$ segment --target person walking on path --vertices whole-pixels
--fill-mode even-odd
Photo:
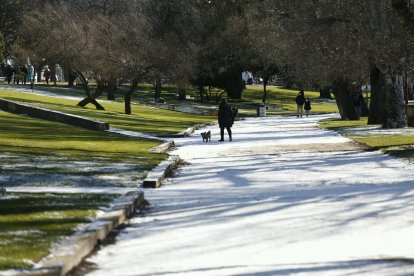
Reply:
[[[302,117],[303,113],[303,106],[305,102],[304,91],[302,90],[301,89],[297,96],[295,100],[297,104],[297,117]]]
[[[49,85],[49,81],[51,73],[51,72],[48,66],[46,66],[44,70],[44,71],[43,75],[47,84],[48,85]]]
[[[309,117],[310,112],[311,108],[311,103],[309,98],[306,98],[305,100],[304,107],[306,115],[306,117]]]
[[[234,120],[233,113],[231,108],[228,104],[226,98],[221,98],[221,102],[219,107],[218,116],[218,123],[219,123],[221,139],[218,141],[223,142],[224,140],[224,129],[226,129],[228,133],[229,137],[229,141],[232,141],[232,133],[231,128],[234,122]]]

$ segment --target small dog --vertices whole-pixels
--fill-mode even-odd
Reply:
[[[203,137],[203,142],[207,142],[206,143],[210,141],[211,141],[211,131],[209,131],[201,133],[202,139]]]

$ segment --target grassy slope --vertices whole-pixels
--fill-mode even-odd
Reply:
[[[110,123],[111,127],[126,129],[126,130],[144,132],[154,134],[175,134],[195,124],[202,123],[214,120],[215,118],[206,116],[202,116],[183,113],[135,105],[132,106],[132,115],[128,115],[124,114],[124,103],[107,101],[102,103],[106,110],[102,111],[96,110],[93,106],[89,105],[84,108],[76,106],[78,100],[65,99],[36,95],[28,93],[18,93],[6,90],[0,90],[0,98],[3,98],[45,108],[69,113],[91,118]]]
[[[0,111],[0,150],[3,152],[10,152],[22,154],[47,155],[56,154],[64,155],[70,158],[84,159],[101,158],[105,158],[113,161],[132,160],[139,156],[141,160],[147,160],[149,166],[154,166],[161,160],[165,159],[165,155],[150,153],[147,150],[160,144],[160,142],[143,139],[130,138],[120,135],[83,129],[57,123],[41,120],[34,119]]]
[[[37,195],[24,194],[14,195],[8,194],[7,198],[0,200],[0,270],[19,268],[26,268],[30,267],[32,263],[39,261],[40,258],[48,254],[51,244],[74,232],[76,228],[80,224],[88,222],[90,217],[93,217],[97,208],[101,206],[106,205],[112,200],[113,196],[89,195],[71,195],[35,194]]]

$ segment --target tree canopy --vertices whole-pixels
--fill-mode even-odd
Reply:
[[[126,79],[134,83],[146,80],[159,83],[164,78],[182,87],[189,83],[198,87],[202,97],[207,86],[223,89],[230,98],[240,99],[244,85],[240,72],[248,70],[263,78],[265,84],[274,75],[290,84],[320,86],[332,86],[343,118],[356,119],[350,96],[357,85],[377,79],[377,84],[372,83],[373,88],[378,90],[373,97],[383,94],[388,96],[379,100],[384,106],[375,120],[389,127],[405,125],[404,115],[391,110],[403,100],[401,77],[411,75],[413,48],[413,13],[409,0],[365,0],[317,0],[313,1],[283,0],[240,1],[230,0],[217,1],[207,0],[137,0],[83,1],[77,0],[61,1],[57,0],[33,1],[0,1],[4,11],[14,9],[16,5],[30,6],[30,10],[25,7],[23,14],[9,13],[2,18],[0,31],[4,34],[6,50],[11,40],[19,46],[13,51],[30,57],[40,63],[44,61],[61,64],[76,72],[86,80],[89,76],[103,83],[111,83],[118,79]]]

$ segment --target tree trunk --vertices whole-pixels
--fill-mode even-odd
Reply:
[[[385,99],[385,75],[375,66],[371,67],[370,78],[371,92],[370,103],[370,107],[368,121],[368,125],[375,124],[382,124],[384,120],[384,116],[385,106],[384,107]]]
[[[198,85],[198,90],[200,97],[200,101],[203,102],[204,102],[204,90],[205,90],[203,85]]]
[[[268,94],[267,93],[267,86],[269,78],[265,77],[263,81],[263,95],[262,102],[265,103],[266,103]]]
[[[125,114],[129,114],[128,115],[132,113],[131,110],[131,99],[134,92],[138,86],[138,81],[133,81],[130,89],[126,92],[124,96],[125,110]]]
[[[382,124],[383,128],[403,128],[408,126],[406,112],[405,112],[404,89],[404,78],[402,72],[393,72],[387,76],[386,81],[385,113],[384,119]]]
[[[179,82],[178,81],[178,86],[179,100],[186,100],[186,92],[185,85],[183,83]]]
[[[81,72],[80,74],[79,72],[79,77],[81,78],[82,84],[83,87],[87,96],[87,97],[78,103],[77,105],[83,107],[90,103],[94,105],[95,106],[97,110],[105,110],[103,106],[101,105],[94,99],[88,86],[88,83],[86,79]]]
[[[51,80],[54,84],[55,87],[57,85],[56,72],[56,66],[52,66],[51,71]]]
[[[73,72],[75,71],[69,69],[68,72],[68,87],[73,87],[74,85],[75,79],[76,81],[77,76],[76,72]]]
[[[92,97],[95,99],[100,97],[102,94],[104,90],[105,86],[104,82],[102,81],[97,81],[97,86],[94,93]]]
[[[37,70],[36,69],[37,75],[37,82],[39,83],[41,82],[42,74],[42,67],[40,66],[36,66]]]
[[[334,84],[334,93],[336,100],[337,105],[342,119],[344,120],[348,119],[349,120],[356,120],[360,119],[355,108],[354,107],[351,97],[351,83],[346,79],[338,79]]]
[[[156,78],[155,89],[155,101],[159,101],[157,100],[161,98],[161,94],[162,86],[161,79],[158,75]]]
[[[327,99],[332,99],[331,94],[331,87],[322,87],[324,88],[320,88],[320,98]]]
[[[245,83],[243,79],[242,78],[242,70],[240,70],[236,68],[232,69],[231,69],[222,75],[222,78],[224,78],[224,88],[227,93],[228,97],[234,99],[241,99],[241,96],[242,92],[245,88]]]

